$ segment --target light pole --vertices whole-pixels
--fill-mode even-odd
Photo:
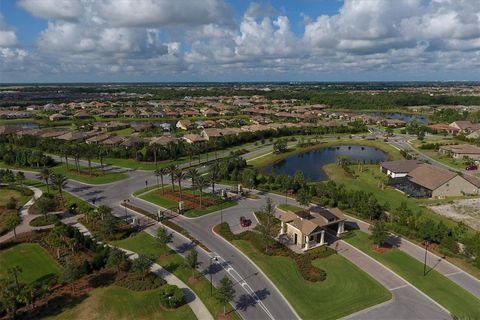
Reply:
[[[218,258],[213,256],[214,257],[210,257],[210,264],[209,268],[210,278],[210,294],[212,297],[213,293],[213,278],[212,261],[218,262]]]
[[[426,276],[427,260],[427,256],[429,241],[427,240],[424,241],[425,247],[425,251],[424,262],[424,266],[423,275]]]
[[[130,201],[129,199],[124,199],[123,202],[124,207],[125,211],[125,220],[127,220],[127,203],[131,202]]]

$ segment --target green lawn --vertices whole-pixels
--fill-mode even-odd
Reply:
[[[337,319],[391,299],[390,292],[361,270],[341,256],[333,255],[326,258],[315,260],[314,265],[326,271],[328,277],[325,281],[317,283],[308,282],[302,278],[294,261],[289,258],[268,256],[258,252],[250,243],[242,240],[234,240],[233,243],[248,256],[253,260],[279,289],[291,304],[302,319]]]
[[[48,319],[114,319],[147,319],[170,320],[183,320],[196,319],[196,317],[188,305],[184,305],[178,309],[169,310],[162,308],[160,302],[160,289],[136,292],[128,289],[113,285],[108,287],[96,289],[88,293],[88,297],[78,305],[70,309],[67,309],[60,314],[49,318]]]
[[[190,287],[199,297],[214,316],[223,312],[223,306],[219,304],[215,298],[210,295],[210,282],[196,270],[196,281],[194,282],[189,281],[193,271],[189,266],[184,258],[170,249],[159,247],[155,239],[147,233],[142,232],[134,236],[118,241],[112,242],[113,245],[146,255],[169,271],[175,275]],[[234,313],[232,318],[239,319],[238,315]]]
[[[0,252],[0,276],[3,277],[7,275],[7,268],[17,265],[22,269],[22,273],[20,274],[19,279],[21,282],[30,283],[45,276],[53,274],[59,274],[61,270],[59,266],[52,257],[51,258],[44,248],[37,244],[31,243],[22,243],[1,251]]]
[[[61,164],[52,168],[53,173],[60,173],[71,179],[90,184],[104,184],[113,182],[125,179],[129,177],[127,173],[119,173],[107,171],[106,170],[104,174],[100,169],[92,169],[92,173],[91,177],[88,167],[80,167],[80,173],[77,172],[72,165],[69,165],[69,170],[65,164]]]
[[[130,136],[133,132],[133,128],[129,127],[124,129],[112,131],[109,133],[114,134],[115,134],[119,136]]]
[[[390,250],[384,253],[379,253],[371,249],[372,242],[367,234],[358,230],[354,232],[354,236],[348,237],[346,241],[380,262],[404,278],[447,309],[453,314],[461,318],[477,319],[480,318],[480,300],[450,280],[434,270],[431,270],[425,277],[423,274],[423,264],[414,258],[403,252],[397,249]]]
[[[220,201],[220,197],[204,192],[203,195],[203,200],[216,200],[217,204],[206,207],[200,208],[188,208],[184,213],[185,216],[193,218],[194,217],[199,217],[206,214],[228,208],[239,204],[235,201],[229,200],[218,203]],[[178,207],[178,202],[167,198],[162,196],[161,191],[154,186],[150,191],[138,197],[142,199],[167,209],[176,210]],[[182,192],[185,194],[192,194],[192,190],[188,188],[182,188]],[[198,198],[200,193],[196,190],[195,194]],[[165,189],[171,190],[171,187],[167,186],[166,185]],[[139,192],[135,192],[134,194],[139,195]],[[195,200],[199,202],[199,199]]]

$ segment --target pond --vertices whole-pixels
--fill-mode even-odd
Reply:
[[[345,156],[350,161],[356,163],[359,161],[363,163],[376,163],[384,161],[388,158],[388,155],[384,152],[374,147],[364,146],[350,146],[346,145],[344,146],[339,146],[327,147],[291,156],[276,163],[268,166],[264,170],[265,173],[273,172],[279,174],[285,174],[293,176],[297,170],[301,170],[306,178],[310,178],[314,181],[323,180],[327,179],[327,174],[322,170],[322,166],[336,162],[338,156]]]
[[[36,123],[32,123],[26,122],[28,123],[20,123],[10,124],[6,124],[5,127],[14,128],[30,129],[34,129],[41,128],[39,127],[41,126]]]
[[[402,120],[408,123],[414,121],[416,121],[422,124],[428,124],[428,119],[426,115],[415,115],[413,114],[395,113],[373,112],[365,113],[372,116],[379,116],[383,117],[387,119],[391,119]]]

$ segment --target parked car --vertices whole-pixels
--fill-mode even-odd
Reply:
[[[251,224],[251,220],[246,218],[247,217],[241,216],[240,219],[240,223],[241,227],[249,227]]]
[[[478,169],[478,165],[472,164],[468,166],[465,168],[465,169],[469,171],[476,170]]]

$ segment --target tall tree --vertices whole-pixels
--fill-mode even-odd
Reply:
[[[195,169],[195,168],[191,168],[187,170],[186,177],[190,178],[192,182],[192,191],[194,191],[194,187],[196,184],[196,180],[199,176],[198,170]]]
[[[378,247],[382,246],[385,244],[389,237],[389,233],[386,225],[384,221],[383,220],[379,220],[374,223],[374,224],[370,226],[371,235],[370,237],[375,245]]]
[[[297,198],[298,203],[304,206],[308,206],[310,204],[312,197],[308,189],[309,189],[308,186],[305,185],[305,186],[298,190],[296,200]]]
[[[23,171],[18,171],[16,174],[15,179],[21,186],[22,188],[23,186],[23,184],[25,180],[25,175]]]
[[[47,187],[47,193],[50,193],[49,184],[52,173],[50,169],[46,168],[43,168],[40,172],[38,176],[38,177],[44,181]]]
[[[175,192],[175,174],[177,170],[177,166],[173,164],[171,164],[168,168],[168,174],[170,175],[172,188],[172,192]]]
[[[63,189],[66,187],[67,183],[67,179],[63,174],[57,173],[58,174],[53,174],[51,178],[52,184],[57,188],[58,188],[62,201],[64,200],[63,193]]]
[[[232,281],[226,276],[220,280],[220,285],[218,289],[215,294],[215,297],[219,303],[223,304],[224,310],[224,317],[226,314],[226,305],[235,298],[235,290],[234,290]]]
[[[192,277],[195,277],[195,271],[198,265],[198,253],[195,249],[191,249],[193,250],[190,250],[186,257],[187,262],[192,269]]]
[[[200,176],[197,178],[196,185],[198,187],[200,195],[200,208],[202,208],[203,204],[203,189],[207,187],[208,186],[208,182],[204,176]]]
[[[182,182],[185,178],[185,174],[182,169],[178,169],[175,173],[175,179],[177,180],[179,189],[180,201],[182,201]]]

